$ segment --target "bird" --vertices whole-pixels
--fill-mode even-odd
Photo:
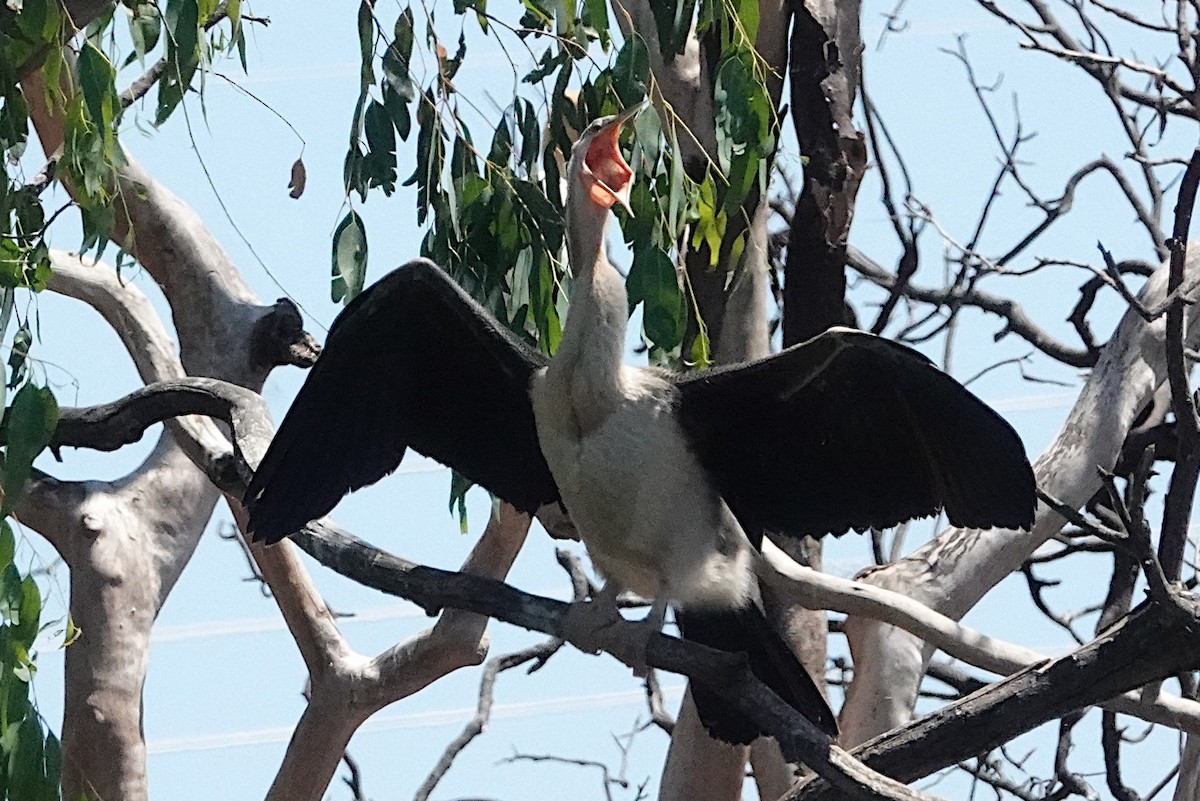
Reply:
[[[679,373],[623,363],[629,312],[623,277],[606,256],[605,237],[614,206],[627,206],[634,173],[620,152],[619,135],[640,105],[586,127],[573,146],[566,174],[565,231],[573,286],[561,342],[549,358],[491,315],[433,262],[418,258],[385,276],[352,300],[332,324],[325,347],[280,426],[244,495],[252,539],[272,544],[330,512],[343,496],[394,471],[409,448],[439,461],[524,513],[555,506],[566,512],[605,584],[587,608],[615,610],[618,591],[628,591],[653,600],[645,625],[661,629],[669,605],[684,639],[747,656],[751,671],[831,738],[838,724],[823,694],[765,615],[756,576],[764,536],[803,537],[884,528],[942,511],[957,527],[1029,528],[1036,504],[1033,474],[1019,436],[1003,418],[916,350],[868,333],[838,327],[758,361]],[[692,685],[699,719],[716,739],[746,744],[762,733],[725,703],[717,690]]]

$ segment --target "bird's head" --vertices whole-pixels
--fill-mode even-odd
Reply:
[[[569,168],[568,206],[578,209],[584,208],[603,214],[618,203],[629,211],[629,197],[633,182],[633,170],[620,154],[618,139],[623,126],[646,106],[643,102],[619,114],[595,120],[583,131],[573,147]]]

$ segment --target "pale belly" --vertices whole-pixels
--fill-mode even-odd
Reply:
[[[741,605],[751,596],[750,546],[727,507],[710,486],[672,414],[669,385],[658,377],[639,372],[630,375],[625,392],[590,429],[582,431],[570,404],[540,375],[535,378],[531,392],[542,450],[568,510],[597,570],[609,581],[647,598],[665,596],[671,601],[687,605]]]

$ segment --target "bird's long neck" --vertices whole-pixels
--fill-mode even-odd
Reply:
[[[606,257],[604,241],[610,210],[587,202],[572,202],[569,197],[567,226],[568,255],[574,279],[571,301],[562,340],[551,364],[551,373],[570,382],[578,400],[591,395],[597,405],[620,396],[622,359],[628,315],[627,297],[623,279]]]

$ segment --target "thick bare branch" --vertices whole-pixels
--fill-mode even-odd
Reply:
[[[904,781],[912,781],[945,766],[997,747],[1022,731],[1128,690],[1184,670],[1194,669],[1200,661],[1194,647],[1194,628],[1200,620],[1200,603],[1190,596],[1180,595],[1168,606],[1149,601],[1091,643],[1047,664],[1034,666],[976,693],[942,710],[868,742],[852,752],[873,767]],[[786,798],[790,801],[812,801],[834,797],[834,791],[816,780],[802,781]],[[1144,657],[1150,652],[1163,654],[1162,659],[1150,660]]]

